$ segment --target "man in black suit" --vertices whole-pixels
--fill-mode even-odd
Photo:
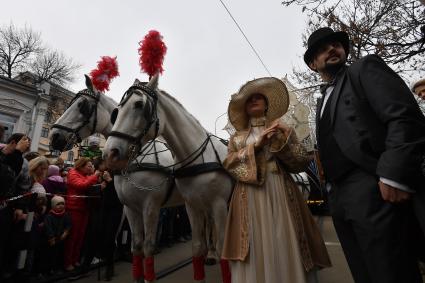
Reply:
[[[348,34],[344,32],[335,32],[329,28],[322,28],[312,33],[308,40],[308,48],[304,56],[305,63],[314,71],[318,72],[325,84],[322,90],[323,98],[319,101],[316,117],[317,138],[320,158],[323,165],[329,191],[330,208],[336,230],[355,282],[360,283],[382,283],[422,282],[415,259],[411,252],[406,226],[412,218],[408,212],[411,206],[409,200],[416,191],[425,190],[421,166],[425,145],[425,119],[411,93],[403,80],[376,55],[369,55],[346,67],[346,60],[349,53],[349,41]]]

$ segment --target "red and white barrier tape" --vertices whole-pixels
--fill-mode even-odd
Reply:
[[[34,194],[42,194],[50,196],[55,196],[55,195],[64,197],[65,198],[100,198],[100,196],[96,196],[78,195],[73,195],[57,194],[36,192],[29,192],[9,198],[0,200],[0,204],[2,203],[6,203],[10,202],[26,197],[30,196]]]

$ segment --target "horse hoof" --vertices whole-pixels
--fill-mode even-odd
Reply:
[[[206,282],[204,278],[203,280],[194,280],[195,283],[205,283]]]
[[[145,280],[144,283],[154,283],[155,281],[156,280],[152,281]]]
[[[144,279],[136,279],[132,282],[135,283],[144,283],[145,282]]]
[[[217,262],[216,258],[206,258],[205,261],[205,265],[207,265],[211,266],[217,264]]]

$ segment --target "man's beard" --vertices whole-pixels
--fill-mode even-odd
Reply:
[[[332,77],[333,77],[338,73],[340,69],[344,67],[345,63],[346,60],[341,60],[340,62],[334,63],[326,63],[324,69],[324,71]]]

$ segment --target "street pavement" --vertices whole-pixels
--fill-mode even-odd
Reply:
[[[347,264],[337,237],[330,217],[320,217],[318,222],[332,261],[333,267],[318,271],[317,278],[318,283],[354,283],[349,270]],[[159,272],[191,257],[191,242],[177,244],[170,248],[164,250],[155,257],[155,270]],[[193,282],[192,269],[192,265],[188,264],[182,268],[158,280],[159,283],[189,283]],[[131,274],[131,264],[127,262],[118,262],[116,265],[116,272],[117,274],[111,282],[129,283],[133,282]],[[212,266],[206,266],[206,283],[221,283],[220,277],[219,264]],[[93,271],[90,276],[81,279],[74,282],[83,283],[89,283],[96,282],[98,277],[97,271]]]

